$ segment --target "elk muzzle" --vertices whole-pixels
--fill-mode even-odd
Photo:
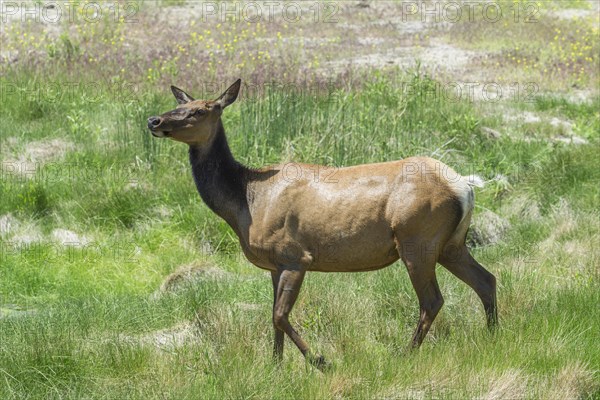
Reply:
[[[162,124],[164,120],[161,117],[157,116],[153,116],[148,118],[147,126],[151,133],[154,137],[164,137],[168,136],[167,132],[164,131],[159,129]]]

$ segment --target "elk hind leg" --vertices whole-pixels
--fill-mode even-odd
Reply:
[[[488,271],[472,257],[465,245],[452,248],[447,248],[440,258],[439,263],[449,270],[453,274],[473,289],[481,300],[483,304],[486,315],[488,327],[491,329],[495,327],[497,323],[496,277]]]

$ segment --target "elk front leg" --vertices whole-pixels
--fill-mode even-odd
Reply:
[[[305,273],[303,270],[293,270],[285,269],[280,271],[280,276],[277,289],[277,297],[273,312],[273,321],[276,328],[286,333],[309,362],[322,370],[325,366],[325,359],[321,356],[312,354],[307,344],[290,324],[288,318],[298,296],[303,280]]]
[[[275,322],[275,309],[277,301],[278,295],[278,289],[280,277],[280,271],[272,271],[271,274],[272,278],[273,290],[273,316],[274,338],[273,358],[278,362],[282,361],[283,356],[284,342],[284,331],[278,328]]]

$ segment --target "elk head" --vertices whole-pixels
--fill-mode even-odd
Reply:
[[[165,137],[194,146],[205,146],[210,143],[217,130],[223,109],[233,103],[237,98],[240,89],[241,78],[234,83],[220,96],[214,100],[196,100],[179,88],[171,86],[172,91],[179,105],[173,110],[158,116],[148,117],[148,126],[153,136],[161,138]]]

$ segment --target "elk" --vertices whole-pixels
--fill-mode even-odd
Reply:
[[[436,263],[440,264],[473,289],[482,302],[490,329],[497,323],[496,292],[496,279],[471,256],[464,242],[474,207],[474,194],[470,181],[439,161],[425,157],[411,157],[403,160],[337,168],[306,164],[284,164],[251,170],[235,160],[229,148],[221,117],[224,109],[237,99],[241,83],[240,78],[215,100],[197,100],[173,85],[171,89],[179,105],[174,110],[148,118],[148,128],[153,136],[183,142],[189,146],[189,159],[198,193],[209,208],[226,221],[237,235],[243,252],[249,261],[258,267],[271,272],[273,291],[274,359],[282,360],[285,333],[310,363],[322,370],[327,364],[323,356],[314,353],[290,323],[289,317],[307,271],[336,272],[372,271],[386,267],[401,259],[405,265],[418,299],[420,314],[411,344],[412,348],[419,347],[444,302],[436,277]]]

